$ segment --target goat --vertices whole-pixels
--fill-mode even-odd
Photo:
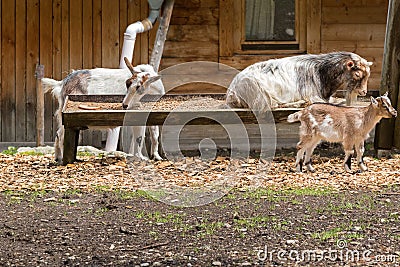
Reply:
[[[55,160],[61,164],[63,156],[64,132],[64,128],[62,124],[62,110],[67,95],[72,94],[127,94],[127,82],[129,79],[130,87],[136,88],[132,95],[136,96],[128,99],[124,98],[124,105],[135,106],[128,101],[139,101],[141,96],[145,93],[165,94],[165,89],[158,75],[150,65],[144,64],[133,67],[129,61],[125,57],[125,63],[129,62],[128,69],[112,69],[100,68],[80,70],[74,71],[62,80],[58,81],[48,78],[43,78],[42,81],[44,93],[52,92],[54,98],[58,99],[58,108],[55,115],[57,124],[57,133],[55,139]],[[133,140],[129,152],[141,159],[148,159],[142,155],[145,128],[143,125],[138,127],[133,127]],[[153,155],[155,159],[162,159],[158,153],[158,128],[152,126],[150,130],[152,138]],[[150,87],[151,82],[155,83]]]
[[[338,90],[346,90],[346,101],[347,105],[351,104],[352,99],[358,95],[365,96],[367,92],[367,82],[370,75],[370,67],[373,62],[368,62],[356,54],[348,52],[334,52],[320,55],[309,54],[270,60],[253,64],[238,73],[231,83],[227,91],[226,98],[226,104],[231,107],[242,108],[249,108],[263,112],[271,108],[284,107],[300,107],[306,103],[325,102],[329,102],[330,97]]]
[[[316,103],[288,116],[287,122],[291,123],[300,121],[300,140],[297,145],[296,170],[301,173],[303,161],[309,171],[313,172],[314,168],[311,165],[311,156],[318,143],[322,140],[330,142],[342,142],[345,153],[344,164],[345,171],[351,172],[351,156],[354,152],[354,146],[357,154],[357,162],[361,171],[368,170],[363,161],[364,145],[364,141],[368,138],[369,133],[382,118],[389,118],[397,116],[397,112],[391,105],[387,92],[383,96],[375,98],[371,97],[371,103],[365,107],[349,107],[323,103]]]
[[[145,93],[161,95],[165,94],[165,90],[161,81],[160,80],[161,76],[156,73],[150,65],[146,65],[147,71],[145,72],[136,70],[138,69],[133,66],[126,57],[124,59],[126,64],[132,75],[133,76],[126,80],[127,93],[122,103],[123,109],[133,109],[140,105],[140,99]],[[140,127],[132,127],[134,135],[137,138],[133,138],[129,151],[141,160],[147,160],[147,158],[142,155],[142,151],[146,127],[138,126]],[[159,154],[158,150],[159,126],[148,126],[150,131],[151,147],[151,154],[155,160],[162,160],[162,158]]]

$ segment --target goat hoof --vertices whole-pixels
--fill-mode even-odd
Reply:
[[[161,161],[164,159],[158,154],[154,154],[153,156],[153,160],[157,161]]]
[[[296,172],[301,173],[302,172],[302,168],[301,164],[297,164],[296,167]]]
[[[363,172],[367,171],[368,170],[367,166],[366,166],[363,164],[359,164],[360,171]]]
[[[133,157],[136,159],[140,161],[148,161],[149,159],[149,158],[142,155],[139,155],[137,154]]]
[[[315,169],[310,165],[307,166],[307,171],[311,172],[312,173],[316,172],[315,171]]]
[[[344,169],[345,169],[345,172],[350,173],[352,173],[352,170],[346,165]]]

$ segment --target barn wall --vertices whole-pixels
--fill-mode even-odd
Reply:
[[[371,69],[371,75],[369,83],[369,88],[378,90],[380,84],[384,42],[385,35],[388,0],[364,0],[360,1],[344,0],[322,0],[321,23],[321,51],[326,52],[342,50],[354,52],[374,63]]]
[[[1,100],[0,105],[0,142],[25,142],[36,141],[36,120],[35,116],[36,100],[36,80],[34,76],[36,64],[41,64],[45,66],[45,77],[52,77],[56,79],[62,79],[73,69],[100,67],[118,68],[120,51],[122,47],[123,34],[128,24],[147,17],[148,13],[147,0],[2,0],[0,10],[1,18],[0,22],[1,26],[0,48],[1,52],[0,71],[1,75],[0,80],[1,84],[0,91]],[[45,96],[45,142],[52,141],[54,136],[52,113],[56,107],[50,95]],[[149,33],[138,34],[135,50],[134,60],[136,64],[148,60]]]

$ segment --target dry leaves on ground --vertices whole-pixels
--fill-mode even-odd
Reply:
[[[23,155],[8,155],[0,154],[0,191],[11,190],[49,190],[60,191],[71,190],[92,191],[99,188],[108,189],[135,190],[144,185],[152,185],[160,187],[178,186],[184,187],[220,186],[241,188],[259,186],[271,188],[320,187],[327,187],[337,189],[362,189],[377,190],[381,188],[400,184],[400,154],[395,154],[392,158],[375,159],[371,157],[365,157],[365,162],[369,168],[368,172],[360,173],[356,172],[357,168],[353,162],[354,173],[347,173],[342,169],[342,157],[320,157],[316,154],[313,159],[316,173],[294,173],[294,157],[290,155],[278,156],[270,163],[253,158],[241,160],[218,157],[212,161],[203,161],[198,158],[187,158],[176,161],[164,161],[132,162],[113,157],[100,158],[90,157],[82,157],[80,162],[63,166],[55,165],[52,155],[37,156]]]

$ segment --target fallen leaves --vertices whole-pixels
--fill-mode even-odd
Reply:
[[[339,189],[360,189],[377,190],[381,188],[400,184],[400,155],[396,154],[390,159],[382,159],[378,160],[371,157],[365,157],[365,162],[369,170],[363,173],[345,173],[342,167],[342,159],[338,157],[329,158],[315,156],[314,161],[315,173],[294,173],[294,156],[278,156],[270,163],[253,158],[241,160],[218,156],[215,160],[211,161],[202,160],[198,158],[188,158],[166,161],[131,162],[113,157],[108,158],[82,157],[82,161],[64,166],[55,165],[51,155],[8,155],[0,154],[0,191],[11,190],[50,190],[59,191],[72,190],[91,191],[101,188],[105,190],[121,189],[126,190],[135,190],[141,187],[155,186],[165,188],[176,186],[186,188],[211,187],[231,187],[242,188],[258,186],[271,188],[324,187]],[[353,161],[353,167],[357,167]]]

